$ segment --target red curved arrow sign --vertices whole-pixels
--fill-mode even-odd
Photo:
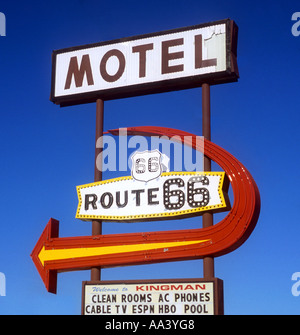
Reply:
[[[225,218],[213,226],[206,228],[170,231],[89,236],[58,238],[58,221],[51,218],[32,252],[31,256],[49,292],[56,293],[57,279],[57,272],[85,269],[97,266],[108,267],[196,259],[202,258],[206,256],[220,256],[232,251],[237,248],[248,238],[255,226],[258,219],[260,208],[260,198],[258,189],[251,175],[239,161],[226,151],[209,141],[205,140],[202,145],[196,142],[196,135],[173,129],[158,127],[136,127],[127,129],[128,135],[164,136],[171,137],[175,135],[183,140],[183,136],[190,136],[188,143],[185,138],[185,143],[202,152],[222,167],[229,178],[233,189],[234,201],[232,208]],[[110,133],[119,135],[119,130],[111,130]]]
[[[227,216],[217,224],[211,227],[193,230],[192,232],[196,232],[198,237],[202,239],[211,239],[211,244],[200,248],[198,255],[202,257],[210,255],[215,256],[223,255],[236,249],[247,239],[253,230],[258,220],[260,209],[260,197],[257,185],[251,175],[243,165],[232,155],[217,145],[205,139],[197,144],[196,135],[176,129],[157,127],[143,126],[145,127],[135,127],[127,128],[127,135],[158,136],[167,136],[171,138],[175,135],[177,141],[179,136],[181,141],[197,150],[202,152],[221,167],[229,178],[233,191],[234,199],[234,203],[231,210]],[[110,133],[114,134],[118,134],[118,130],[111,130]],[[177,235],[184,234],[191,230],[182,231]]]

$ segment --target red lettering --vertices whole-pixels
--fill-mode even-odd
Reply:
[[[211,59],[203,60],[202,49],[202,36],[201,34],[199,35],[195,35],[195,69],[206,67],[213,66],[217,65],[217,59],[215,58]]]
[[[199,285],[201,284],[196,284],[195,287],[196,290],[199,289],[205,290],[206,289],[206,285],[205,284]]]
[[[159,289],[164,290],[169,290],[170,288],[170,286],[168,285],[161,285],[161,288]]]
[[[200,290],[198,289],[205,290],[206,288],[206,284],[189,284],[185,285],[179,284],[178,285],[174,284],[168,285],[170,284],[163,284],[161,285],[142,285],[136,286],[136,291],[150,291],[155,290],[153,291],[166,290],[176,290],[174,291],[181,290]]]
[[[191,285],[187,285],[185,288],[185,290],[194,290],[193,286]]]
[[[80,68],[78,66],[77,56],[70,58],[69,66],[67,75],[64,89],[70,89],[72,78],[74,74],[74,78],[76,87],[78,87],[82,86],[83,82],[84,75],[86,74],[87,81],[88,85],[94,85],[94,82],[91,68],[90,59],[88,54],[82,56],[82,58]]]
[[[160,289],[160,285],[155,286],[151,285],[149,287],[150,292],[152,290],[154,290],[158,291]]]
[[[139,78],[145,77],[146,75],[146,52],[153,49],[153,43],[149,43],[151,44],[147,44],[136,46],[132,48],[132,52],[134,53],[138,52],[139,54]]]
[[[183,71],[184,70],[184,66],[183,64],[170,66],[169,63],[170,60],[179,59],[184,57],[184,53],[183,51],[171,53],[169,52],[169,48],[173,46],[183,45],[184,38],[179,39],[164,41],[162,43],[162,56],[161,73],[164,74]]]
[[[125,58],[125,57],[121,51],[117,49],[112,49],[114,50],[109,50],[103,57],[100,63],[100,72],[103,79],[108,82],[114,82],[118,80],[123,75],[125,68],[126,63]],[[106,67],[107,67],[107,63],[108,59],[113,56],[114,56],[118,58],[119,63],[119,67],[116,73],[113,75],[108,74]]]
[[[179,286],[171,285],[171,288],[169,289],[174,290],[183,290],[183,285],[177,285]]]

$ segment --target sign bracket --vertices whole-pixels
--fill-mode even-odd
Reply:
[[[211,141],[211,123],[210,100],[210,85],[205,82],[202,86],[202,133],[204,138]],[[204,278],[213,278],[215,274],[214,271],[214,258],[209,256],[203,258],[203,274]],[[208,212],[203,214],[203,228],[209,227],[213,225],[213,214]],[[204,154],[204,171],[211,171],[211,159]]]
[[[94,177],[94,182],[102,181],[102,169],[97,169],[97,159],[98,155],[102,152],[103,148],[102,142],[97,144],[97,140],[103,141],[103,135],[104,113],[104,101],[101,99],[96,99],[96,122],[95,145],[95,154]],[[92,235],[102,235],[102,220],[92,220]],[[101,280],[101,267],[93,267],[91,270],[91,280]]]

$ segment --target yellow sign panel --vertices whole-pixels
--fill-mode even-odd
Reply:
[[[79,202],[76,217],[83,220],[87,220],[96,219],[110,221],[137,221],[170,219],[187,216],[201,215],[205,211],[224,211],[228,210],[229,204],[227,193],[228,181],[225,182],[225,172],[165,172],[160,175],[160,177],[146,182],[137,180],[131,176],[121,177],[79,186],[77,186],[77,191]]]

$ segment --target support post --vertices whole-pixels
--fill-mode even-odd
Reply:
[[[210,95],[210,88],[209,84],[204,83],[202,86],[202,133],[204,138],[210,141],[211,139],[211,130]],[[213,278],[215,274],[214,273],[214,257],[204,257],[203,262],[203,274],[204,278]],[[203,214],[203,228],[205,228],[213,225],[213,214],[208,212]],[[204,171],[211,171],[211,159],[205,156],[205,146],[204,148]]]
[[[95,183],[102,180],[102,169],[97,169],[97,156],[101,153],[103,149],[103,145],[97,146],[97,142],[99,138],[102,140],[103,134],[104,107],[104,101],[101,99],[97,99],[96,104],[96,123],[95,146],[95,155],[94,178]],[[92,220],[92,235],[102,235],[102,220]],[[91,269],[91,281],[101,281],[101,267],[96,267]]]

